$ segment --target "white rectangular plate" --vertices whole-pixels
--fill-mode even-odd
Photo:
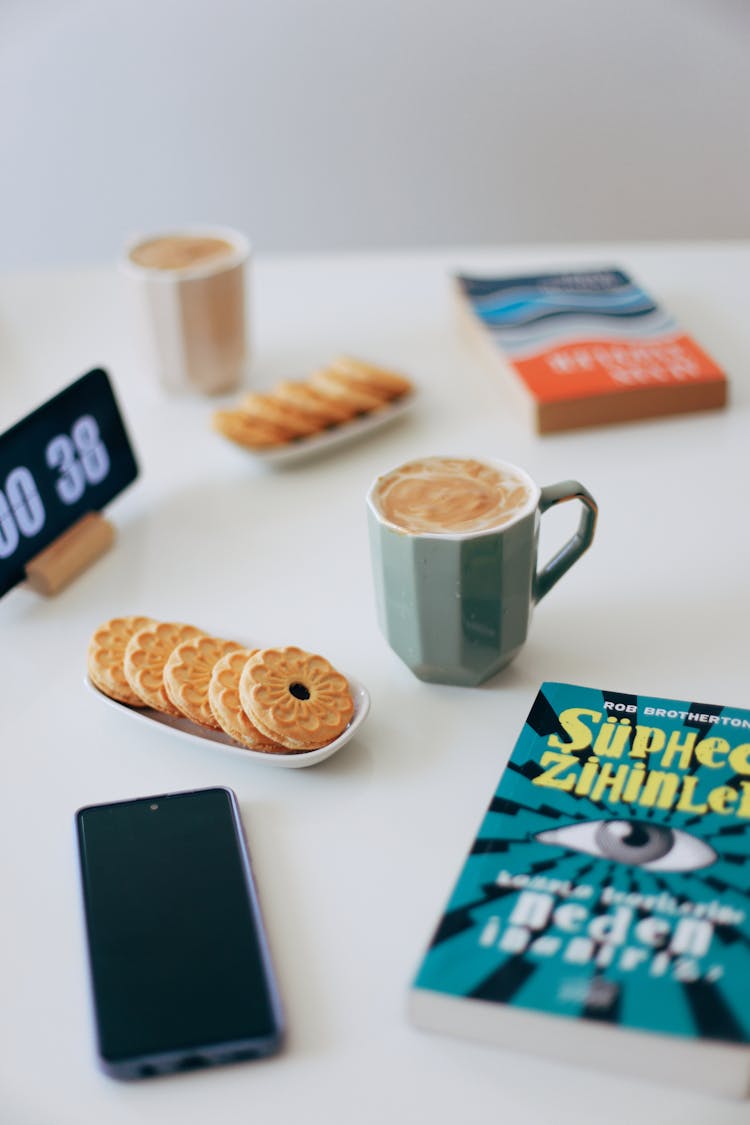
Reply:
[[[337,752],[353,737],[369,711],[370,697],[365,687],[351,677],[347,677],[354,703],[354,714],[346,729],[337,739],[318,749],[306,751],[281,753],[271,753],[256,751],[244,747],[222,731],[200,726],[187,719],[169,715],[147,707],[141,708],[132,707],[107,696],[94,686],[89,677],[85,675],[84,682],[87,688],[106,704],[138,722],[159,726],[171,734],[201,745],[207,748],[261,764],[285,768],[302,768],[320,763]]]

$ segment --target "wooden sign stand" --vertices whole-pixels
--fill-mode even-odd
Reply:
[[[99,513],[92,512],[86,514],[28,562],[25,569],[26,583],[36,592],[45,596],[52,596],[58,593],[110,548],[115,538],[114,526]]]

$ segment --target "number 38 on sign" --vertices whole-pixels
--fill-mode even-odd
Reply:
[[[87,512],[98,511],[134,480],[139,470],[109,378],[103,370],[90,371],[0,436],[0,596],[23,578],[25,564]]]

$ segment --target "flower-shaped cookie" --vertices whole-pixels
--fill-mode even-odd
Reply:
[[[130,616],[110,619],[97,628],[90,640],[87,656],[87,667],[90,680],[98,689],[111,698],[130,706],[141,707],[146,705],[144,700],[132,690],[126,678],[123,665],[126,646],[134,633],[145,626],[154,624],[153,619],[143,616]]]
[[[237,643],[207,635],[200,635],[175,646],[164,667],[163,684],[168,699],[179,711],[194,722],[215,729],[221,728],[212,711],[209,700],[209,685],[214,666],[222,657],[242,648]]]
[[[351,720],[354,710],[353,698],[347,681],[324,657],[291,647],[259,650],[247,661],[240,679],[240,699],[244,710],[257,728],[278,743],[293,749],[308,750],[323,747],[340,735]]]
[[[219,727],[241,744],[255,751],[285,753],[289,750],[260,732],[247,715],[240,701],[239,686],[241,675],[248,660],[257,650],[238,649],[229,653],[216,663],[212,671],[208,691],[209,704]]]
[[[177,715],[182,714],[167,696],[163,681],[164,668],[171,653],[182,642],[202,635],[199,629],[191,625],[172,622],[155,622],[134,632],[125,649],[123,664],[126,679],[133,692],[148,706],[168,714]]]

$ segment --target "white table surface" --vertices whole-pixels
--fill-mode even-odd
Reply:
[[[109,268],[0,277],[0,431],[94,365],[106,366],[114,380],[142,467],[141,479],[107,510],[118,531],[117,546],[62,595],[47,601],[20,587],[0,601],[0,713],[2,717],[2,924],[0,928],[0,1121],[5,1125],[99,1125],[257,1121],[323,1123],[512,1121],[561,1125],[595,1122],[746,1122],[748,1107],[416,1031],[404,1019],[406,990],[540,682],[551,678],[614,689],[750,707],[747,643],[750,626],[748,475],[750,459],[750,243],[651,246],[629,245],[259,259],[254,266],[252,305],[256,356],[249,381],[258,388],[311,371],[343,350],[401,368],[418,382],[419,400],[410,416],[333,456],[271,472],[209,430],[210,400],[165,398],[139,368],[120,278]],[[236,790],[252,854],[288,1022],[287,1048],[274,1059],[126,1085],[104,1077],[95,1066],[73,823],[74,811],[84,804],[218,784]],[[414,455],[438,452],[499,456],[525,466],[541,485],[576,476],[600,501],[601,517],[595,545],[539,607],[527,646],[512,667],[478,690],[418,683],[386,646],[374,617],[363,497],[374,475]],[[729,410],[540,438],[531,434],[503,384],[459,332],[448,280],[450,269],[507,272],[615,262],[633,270],[731,374]],[[368,685],[373,709],[360,734],[340,754],[313,769],[284,771],[234,759],[130,722],[83,689],[87,637],[102,619],[132,613],[189,621],[222,635],[315,649]],[[543,554],[568,534],[575,512],[545,516]]]

